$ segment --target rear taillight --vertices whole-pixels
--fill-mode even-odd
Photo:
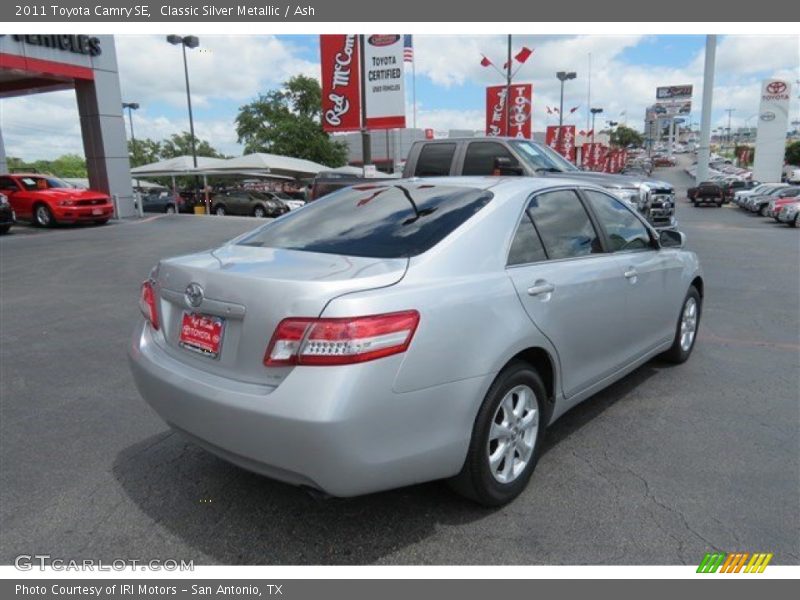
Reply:
[[[403,312],[348,318],[288,318],[280,322],[268,346],[264,359],[265,366],[310,365],[338,365],[364,362],[404,352],[408,347],[419,322],[419,312],[412,310]]]
[[[140,309],[143,315],[155,330],[159,330],[159,324],[156,306],[156,298],[154,289],[151,280],[147,280],[142,283],[139,302]]]

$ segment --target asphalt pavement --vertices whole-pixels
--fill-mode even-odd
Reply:
[[[18,227],[0,240],[0,563],[9,565],[18,554],[45,554],[64,559],[181,559],[210,564],[696,564],[708,550],[773,552],[775,565],[800,563],[800,232],[729,207],[694,208],[684,201],[688,177],[675,167],[653,173],[679,187],[678,219],[692,249],[698,253],[706,273],[706,298],[698,342],[690,362],[678,367],[654,361],[571,411],[551,427],[532,483],[515,502],[498,510],[485,510],[457,497],[438,482],[352,499],[322,499],[231,466],[170,432],[137,394],[128,370],[126,352],[137,311],[139,285],[158,258],[206,249],[258,225],[253,219],[175,215],[114,224],[36,232]]]

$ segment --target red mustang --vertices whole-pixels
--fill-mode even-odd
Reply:
[[[38,174],[15,173],[0,175],[0,192],[6,195],[18,218],[33,221],[36,225],[47,227],[60,223],[92,222],[98,224],[105,224],[113,215],[113,206],[107,194],[92,190],[77,188],[53,176]]]

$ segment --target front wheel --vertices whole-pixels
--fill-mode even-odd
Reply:
[[[36,225],[43,227],[49,227],[55,225],[55,220],[51,211],[47,205],[43,204],[38,204],[34,210],[34,221]]]
[[[171,204],[168,204],[165,209],[165,213],[168,214],[176,214],[176,209],[175,205]]]
[[[760,216],[765,217],[769,216],[768,215],[768,205],[764,205],[760,207],[759,212]]]
[[[544,410],[547,394],[541,378],[535,369],[522,361],[510,363],[498,376],[488,391],[476,418],[467,457],[460,473],[448,482],[455,491],[485,506],[498,506],[508,503],[523,491],[535,467],[546,422]]]
[[[678,364],[685,362],[691,354],[696,340],[702,309],[702,299],[697,289],[692,285],[687,293],[676,328],[673,344],[662,356],[665,360]]]
[[[215,207],[214,212],[217,216],[225,216],[226,214],[226,210],[224,206],[220,205],[219,205]]]
[[[800,227],[800,212],[798,212],[798,213],[794,219],[794,220],[789,221],[788,223],[790,227]]]
[[[253,212],[253,216],[257,218],[262,218],[266,217],[266,212],[263,206],[256,206]]]

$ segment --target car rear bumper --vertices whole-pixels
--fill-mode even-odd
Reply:
[[[482,376],[408,393],[395,393],[391,388],[404,355],[343,367],[294,367],[277,387],[239,382],[200,371],[170,357],[155,341],[150,327],[143,322],[136,329],[128,356],[139,393],[170,426],[185,433],[206,449],[241,467],[295,485],[306,485],[336,496],[353,496],[453,476],[462,468],[478,406],[493,377]]]

